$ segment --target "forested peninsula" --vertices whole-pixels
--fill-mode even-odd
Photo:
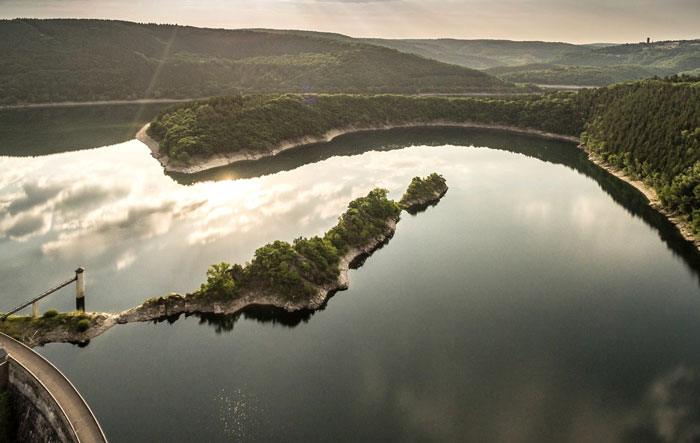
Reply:
[[[537,132],[582,141],[582,148],[589,150],[592,158],[627,180],[645,189],[652,200],[658,195],[658,207],[677,223],[686,237],[694,240],[700,231],[700,77],[673,76],[665,79],[648,79],[575,92],[559,92],[538,96],[495,98],[416,97],[391,95],[277,95],[225,96],[179,104],[166,108],[151,123],[147,133],[159,144],[161,160],[170,169],[188,171],[218,156],[224,163],[273,155],[283,149],[328,138],[346,131],[414,125],[450,124],[495,127]]]
[[[190,173],[243,160],[252,160],[273,155],[285,149],[314,142],[325,141],[345,132],[402,126],[453,125],[502,127],[506,126],[553,135],[577,136],[582,130],[584,119],[571,94],[553,93],[545,97],[535,96],[496,99],[390,95],[352,95],[344,94],[326,95],[304,94],[224,96],[178,104],[164,109],[138,137],[147,143],[167,170]]]
[[[348,271],[359,259],[370,254],[393,237],[402,210],[416,211],[438,202],[448,189],[445,179],[436,172],[424,178],[415,177],[398,203],[387,197],[388,190],[378,188],[350,202],[347,211],[339,217],[339,223],[321,236],[307,238],[299,237],[292,242],[276,241],[257,249],[252,260],[244,266],[225,263],[214,264],[207,272],[207,279],[198,290],[184,295],[172,293],[164,297],[151,298],[141,305],[119,313],[59,313],[52,309],[40,317],[10,316],[0,324],[0,331],[32,346],[53,342],[85,343],[117,324],[152,321],[192,314],[234,314],[251,306],[273,306],[289,312],[320,309],[336,291],[349,288]]]

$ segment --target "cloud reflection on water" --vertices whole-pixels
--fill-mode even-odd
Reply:
[[[154,278],[165,291],[182,290],[182,286],[165,288],[169,279],[162,271],[189,265],[186,261],[175,263],[183,253],[199,256],[197,267],[204,268],[214,261],[244,261],[250,258],[254,249],[277,238],[290,240],[298,236],[320,234],[332,225],[351,199],[362,195],[375,186],[384,186],[397,194],[407,181],[405,177],[426,170],[427,160],[418,155],[387,156],[373,151],[351,158],[335,159],[309,166],[268,176],[243,180],[198,183],[188,186],[181,186],[165,175],[141,142],[131,141],[122,144],[79,152],[72,152],[36,158],[0,158],[0,165],[9,172],[0,181],[0,195],[6,196],[0,203],[0,239],[11,242],[14,254],[38,256],[47,263],[38,265],[47,269],[49,262],[69,269],[89,263],[91,273],[122,273],[136,265],[152,269]],[[162,257],[155,263],[148,255],[155,251]],[[224,255],[221,250],[227,246],[236,252]],[[184,252],[193,245],[206,248]],[[192,280],[186,290],[197,286]],[[436,155],[431,162],[441,163]],[[27,245],[19,249],[19,242]]]
[[[0,166],[9,172],[0,178],[0,195],[6,196],[0,203],[0,241],[9,241],[14,245],[8,250],[16,263],[32,262],[43,269],[52,268],[72,269],[79,265],[89,267],[103,305],[124,308],[141,299],[173,291],[184,292],[198,287],[208,266],[217,261],[242,262],[249,260],[256,248],[276,239],[290,240],[299,236],[319,235],[332,226],[349,201],[378,186],[389,189],[391,198],[398,198],[412,177],[438,171],[466,190],[475,204],[498,200],[526,230],[540,234],[559,222],[551,205],[562,206],[561,200],[571,198],[571,192],[565,189],[558,192],[554,203],[543,198],[538,188],[572,177],[569,170],[531,161],[523,168],[526,158],[499,151],[451,146],[417,146],[391,151],[371,151],[347,157],[331,157],[320,162],[265,176],[232,181],[202,182],[183,187],[164,174],[145,146],[136,140],[113,146],[33,158],[0,158]],[[595,190],[572,196],[577,201],[588,198],[595,204],[611,205],[606,197]],[[36,288],[16,279],[13,284],[21,291],[36,292]],[[511,190],[507,196],[493,194],[498,188],[494,183],[505,183]],[[548,167],[547,183],[529,170]],[[584,223],[587,229],[599,229],[604,208],[593,216],[599,225]],[[47,273],[42,286],[64,277]],[[123,273],[141,270],[141,281]],[[574,213],[574,219],[587,221],[586,214]],[[0,272],[0,277],[11,279],[11,274]],[[133,294],[131,301],[124,299],[124,293]]]

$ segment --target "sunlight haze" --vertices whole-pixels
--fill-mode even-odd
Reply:
[[[653,41],[698,38],[698,23],[700,19],[700,2],[694,0],[642,1],[623,0],[609,1],[596,0],[584,2],[569,0],[508,0],[495,2],[482,0],[428,0],[424,1],[390,0],[257,0],[253,2],[213,0],[189,1],[172,1],[157,0],[145,1],[95,0],[0,0],[0,18],[32,17],[37,18],[96,18],[189,25],[201,27],[299,29],[340,33],[354,37],[496,39],[557,41],[577,43],[606,42],[638,42],[650,37]]]

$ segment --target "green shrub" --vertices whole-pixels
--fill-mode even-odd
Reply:
[[[440,175],[436,173],[433,173],[423,179],[419,177],[414,177],[411,183],[399,203],[404,206],[410,202],[418,200],[428,200],[433,199],[438,195],[446,191],[447,188],[445,179]]]
[[[91,324],[90,320],[86,319],[82,319],[78,321],[76,325],[76,329],[80,332],[85,332],[91,325]]]
[[[255,151],[266,153],[282,142],[305,136],[319,136],[332,129],[378,125],[441,121],[476,122],[516,126],[578,136],[583,129],[584,122],[574,95],[563,93],[551,93],[546,95],[503,99],[483,98],[415,97],[392,95],[352,95],[348,94],[316,95],[285,94],[279,95],[222,96],[174,105],[165,109],[152,121],[149,133],[172,159],[186,163],[196,156],[226,152]]]
[[[52,318],[58,316],[59,312],[59,311],[55,309],[51,309],[51,310],[46,311],[43,316],[43,317],[48,318]]]
[[[390,220],[397,219],[401,211],[397,203],[387,198],[387,189],[373,189],[367,196],[356,199],[349,204],[348,211],[340,217],[339,223],[322,237],[296,238],[292,244],[282,241],[276,241],[257,249],[251,262],[244,267],[226,263],[214,264],[207,272],[207,280],[193,296],[198,297],[235,297],[240,291],[252,290],[283,295],[287,298],[292,299],[313,295],[316,291],[316,286],[325,284],[336,278],[339,273],[338,266],[341,254],[352,248],[360,248],[371,242],[385,231]]]
[[[236,286],[232,274],[232,269],[229,263],[223,262],[219,264],[213,264],[211,268],[206,272],[207,276],[207,282],[202,284],[200,288],[200,293],[218,297],[231,297],[235,295]]]

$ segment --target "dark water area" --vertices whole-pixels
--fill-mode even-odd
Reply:
[[[385,130],[356,132],[341,135],[326,143],[318,143],[306,145],[284,151],[275,156],[253,161],[244,161],[221,167],[211,169],[193,174],[167,173],[180,184],[191,184],[196,182],[226,180],[257,177],[294,169],[307,164],[314,163],[338,156],[351,156],[370,151],[391,151],[413,146],[440,146],[447,145],[470,146],[486,146],[490,148],[519,153],[545,161],[565,164],[580,163],[579,159],[570,152],[554,150],[550,152],[543,148],[543,139],[539,137],[522,137],[521,142],[515,145],[508,142],[507,137],[503,138],[503,131],[475,128],[445,127],[409,127]],[[547,140],[545,144],[557,146],[571,143],[552,140]]]
[[[133,139],[140,128],[155,117],[160,110],[170,104],[158,103],[156,104],[86,106],[0,110],[0,156],[38,156],[110,145]]]
[[[349,273],[350,289],[336,293],[321,310],[292,313],[258,305],[232,316],[190,315],[149,323],[117,326],[84,347],[55,343],[37,349],[70,377],[92,407],[111,442],[338,441],[603,442],[682,442],[700,438],[700,303],[698,254],[667,220],[649,208],[641,193],[595,166],[571,143],[503,132],[452,128],[413,128],[342,136],[332,142],[288,151],[273,159],[217,170],[185,181],[166,176],[141,143],[132,141],[97,149],[32,158],[0,157],[0,259],[1,303],[12,305],[60,280],[79,265],[87,267],[87,309],[109,311],[125,309],[150,297],[196,289],[211,262],[245,263],[266,242],[320,234],[332,226],[349,201],[379,185],[398,199],[412,177],[438,171],[451,187],[440,203],[414,215],[404,213],[393,239]],[[41,308],[73,309],[70,291],[48,298]]]

